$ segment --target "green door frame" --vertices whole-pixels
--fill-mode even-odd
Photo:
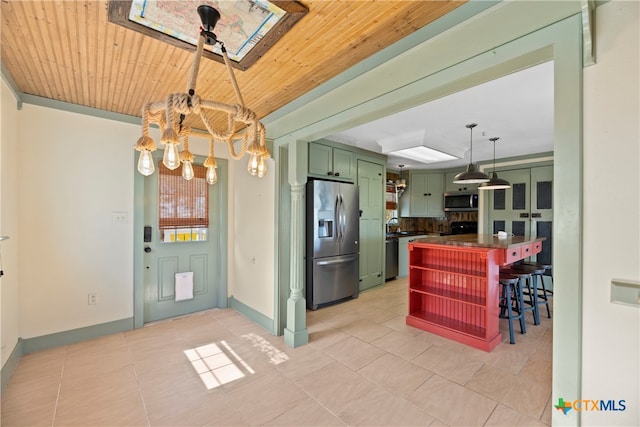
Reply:
[[[503,2],[472,19],[365,72],[348,71],[352,79],[300,99],[278,113],[264,120],[270,137],[274,138],[276,146],[305,143],[429,101],[546,61],[554,60],[554,181],[554,280],[564,285],[554,293],[555,308],[553,354],[553,401],[562,398],[581,399],[582,269],[582,68],[583,51],[582,38],[583,25],[578,2]],[[578,425],[580,421],[578,410],[565,415],[553,410],[553,425]],[[288,292],[289,284],[279,283],[278,292]],[[291,260],[283,258],[278,268],[288,268]],[[291,230],[297,227],[298,218],[291,218]],[[290,162],[289,169],[298,167]],[[304,254],[291,254],[300,257]]]

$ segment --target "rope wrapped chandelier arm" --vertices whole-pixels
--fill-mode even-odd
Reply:
[[[161,143],[164,147],[163,163],[169,169],[174,170],[182,165],[182,177],[189,180],[194,176],[192,165],[194,158],[188,147],[188,139],[190,135],[203,136],[203,132],[190,129],[183,122],[188,115],[198,115],[208,132],[209,142],[209,155],[204,165],[207,169],[207,183],[212,184],[218,181],[215,170],[217,166],[213,154],[213,141],[227,142],[231,157],[236,160],[241,159],[245,154],[249,154],[248,173],[262,178],[266,173],[266,160],[271,157],[266,145],[266,131],[264,126],[258,119],[256,114],[245,106],[225,47],[212,31],[220,17],[219,12],[211,6],[203,5],[197,8],[203,24],[200,33],[187,86],[187,93],[170,93],[165,100],[147,103],[142,109],[142,134],[135,146],[135,150],[139,151],[138,171],[146,176],[151,175],[155,169],[152,153],[158,148],[149,131],[150,125],[155,124],[161,129]],[[200,62],[205,44],[212,45],[220,44],[228,75],[235,93],[237,104],[228,104],[216,101],[202,99],[195,91]],[[207,113],[215,111],[227,114],[226,129],[215,129]],[[177,149],[181,143],[180,138],[184,140],[182,153]],[[241,142],[239,153],[235,147],[235,142]],[[240,123],[240,130],[235,130]]]

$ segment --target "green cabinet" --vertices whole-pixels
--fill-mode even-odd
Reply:
[[[405,193],[401,199],[401,210],[400,215],[404,217],[444,217],[444,201],[443,197],[444,189],[444,175],[440,172],[411,171],[409,175],[408,190],[409,195]]]
[[[384,200],[385,183],[384,174],[384,166],[379,164],[359,159],[357,163],[358,172],[359,200],[360,218],[359,222],[360,234],[360,245],[359,268],[360,291],[385,283],[383,274],[384,262],[385,227],[384,220],[385,205]]]
[[[353,152],[346,150],[318,143],[310,143],[308,153],[308,175],[325,178],[333,178],[346,181],[354,181],[356,177],[356,158]]]
[[[444,177],[445,183],[445,192],[470,191],[474,191],[478,190],[478,184],[457,184],[453,183],[454,177],[459,173],[465,170],[462,166],[459,170],[445,173]]]
[[[409,273],[409,260],[408,245],[415,240],[428,237],[428,235],[417,235],[415,236],[407,237],[403,237],[399,238],[398,253],[398,278],[408,277]]]

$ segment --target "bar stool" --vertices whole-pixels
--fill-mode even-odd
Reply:
[[[500,311],[499,317],[507,319],[509,324],[510,343],[515,344],[513,320],[519,320],[521,332],[522,334],[526,333],[526,328],[524,320],[523,301],[523,295],[519,277],[505,273],[500,273],[499,279],[500,291],[499,303]]]
[[[527,271],[515,269],[510,266],[500,268],[500,274],[509,274],[518,277],[523,296],[523,309],[522,307],[523,314],[528,311],[531,311],[533,315],[534,325],[540,325],[537,293],[533,285],[533,281],[531,273]]]
[[[535,262],[530,262],[526,261],[528,262],[522,262],[521,265],[525,265],[532,266],[539,268],[544,268],[545,270],[545,274],[540,278],[543,279],[544,275],[549,277],[551,283],[551,287],[553,287],[553,281],[552,268],[553,268],[552,264],[548,264]],[[546,293],[550,296],[553,296],[553,290],[549,289],[548,288],[547,290],[545,285],[545,289]],[[544,286],[544,280],[542,280],[542,283]]]
[[[538,266],[530,264],[514,264],[511,269],[514,270],[526,272],[530,274],[533,282],[533,291],[535,291],[535,299],[537,305],[545,305],[548,317],[551,318],[550,308],[548,302],[548,297],[546,288],[543,277],[546,267],[542,264]]]

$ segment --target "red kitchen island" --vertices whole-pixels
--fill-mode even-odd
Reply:
[[[406,324],[474,347],[489,352],[502,341],[502,336],[499,330],[499,267],[524,259],[541,251],[543,238],[532,239],[516,236],[499,239],[491,235],[466,234],[453,236],[433,236],[415,240],[409,244],[409,306]]]

